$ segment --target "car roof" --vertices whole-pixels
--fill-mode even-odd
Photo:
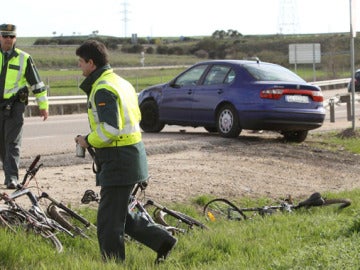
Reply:
[[[221,64],[225,63],[241,65],[252,64],[262,64],[277,65],[277,64],[266,62],[262,62],[258,59],[252,60],[243,60],[231,59],[228,59],[224,60],[213,60],[203,61],[196,64]]]

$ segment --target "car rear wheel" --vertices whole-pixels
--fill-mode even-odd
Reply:
[[[288,131],[282,132],[283,135],[285,139],[286,140],[290,142],[295,142],[299,143],[304,142],[307,136],[308,132],[307,130],[302,130],[300,131]]]
[[[141,129],[145,132],[151,132],[156,133],[154,132],[159,132],[164,128],[165,124],[160,121],[159,118],[159,110],[157,105],[155,101],[151,100],[150,100],[143,102],[140,106],[141,115],[142,119],[141,118],[140,125]]]
[[[232,105],[224,105],[219,111],[217,115],[217,129],[221,136],[227,138],[233,138],[238,137],[241,131],[241,126],[240,128],[237,112]]]

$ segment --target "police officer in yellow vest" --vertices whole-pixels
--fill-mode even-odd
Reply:
[[[108,52],[104,44],[94,40],[89,40],[84,43],[76,50],[76,54],[79,58],[78,64],[86,78],[79,87],[88,95],[88,116],[91,132],[85,136],[75,136],[75,141],[85,148],[90,147],[95,148],[97,164],[96,183],[101,186],[100,194],[101,198],[98,211],[97,220],[98,240],[103,260],[113,259],[120,262],[125,260],[124,232],[125,233],[157,252],[156,263],[164,260],[178,240],[161,227],[150,223],[140,216],[128,212],[128,205],[130,194],[136,183],[146,181],[148,177],[148,171],[146,154],[139,125],[141,115],[138,105],[137,94],[130,83],[114,73],[108,62]]]
[[[38,72],[29,54],[15,47],[16,39],[16,29],[15,25],[9,24],[2,24],[0,27],[0,44],[1,48],[0,59],[0,150],[0,157],[3,164],[3,168],[5,175],[5,184],[7,188],[14,189],[17,185],[20,156],[20,151],[24,118],[24,112],[27,101],[29,89],[31,90],[36,98],[40,110],[40,114],[45,121],[48,116],[48,110],[47,91],[45,85],[40,79]]]

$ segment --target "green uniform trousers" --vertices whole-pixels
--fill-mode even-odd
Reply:
[[[172,243],[174,238],[168,231],[157,225],[149,223],[148,221],[139,215],[134,213],[129,213],[128,208],[130,196],[134,185],[129,185],[127,186],[113,186],[101,187],[100,196],[101,196],[97,218],[97,228],[98,240],[101,253],[104,259],[114,259],[119,262],[124,261],[125,259],[125,250],[124,235],[125,233],[132,238],[145,245],[157,252],[166,243]]]
[[[12,108],[10,112],[6,112],[6,110],[2,108],[0,110],[0,157],[3,164],[3,168],[5,175],[5,183],[3,184],[8,184],[12,181],[18,181],[19,173],[20,151],[23,130],[24,118],[25,104],[18,102],[14,102]]]

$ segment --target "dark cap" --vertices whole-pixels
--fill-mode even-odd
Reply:
[[[0,34],[3,35],[16,35],[16,26],[12,24],[1,24],[0,27]]]

